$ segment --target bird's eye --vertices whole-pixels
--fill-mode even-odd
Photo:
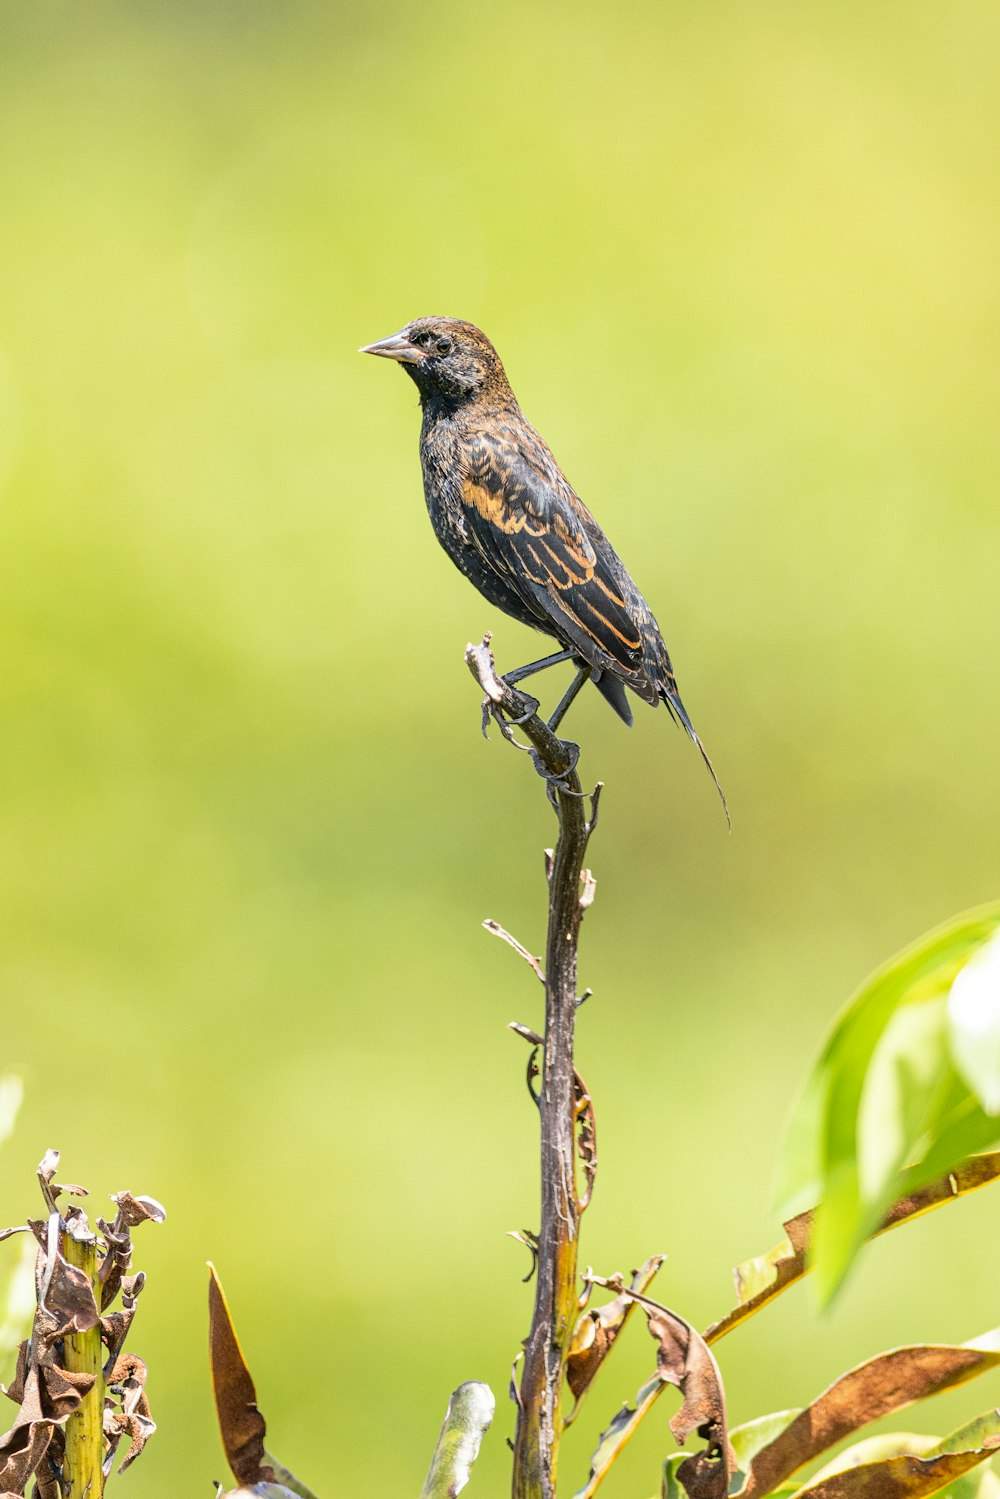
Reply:
[[[436,347],[436,351],[439,355],[446,356],[452,351],[453,345],[452,340],[447,337],[442,337],[437,340]]]

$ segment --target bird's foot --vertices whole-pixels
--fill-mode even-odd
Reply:
[[[488,738],[488,731],[491,720],[496,724],[505,739],[519,749],[527,750],[531,747],[520,744],[513,733],[514,729],[528,721],[539,710],[539,701],[525,694],[519,694],[527,705],[524,711],[520,715],[508,717],[498,703],[488,696],[482,699],[482,732],[484,738]]]
[[[568,784],[569,778],[576,768],[580,755],[580,747],[576,742],[559,740],[559,742],[566,755],[566,763],[560,771],[554,772],[547,769],[536,750],[531,748],[532,762],[538,774],[548,782],[550,797],[557,791],[570,795],[579,795],[583,793],[574,791]]]

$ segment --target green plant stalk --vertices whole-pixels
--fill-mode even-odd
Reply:
[[[102,1467],[104,1453],[103,1422],[104,1401],[103,1356],[100,1320],[88,1331],[68,1335],[65,1340],[65,1367],[70,1372],[95,1374],[95,1382],[76,1413],[67,1420],[64,1474],[66,1499],[101,1499],[104,1489]],[[70,1234],[63,1234],[59,1243],[66,1262],[79,1268],[90,1278],[99,1308],[101,1291],[98,1281],[98,1256],[96,1239],[77,1240]]]

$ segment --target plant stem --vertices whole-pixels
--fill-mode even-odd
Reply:
[[[577,1269],[579,1214],[576,1180],[575,1109],[573,1057],[578,935],[581,917],[580,880],[589,831],[578,781],[568,792],[556,791],[560,830],[551,870],[546,958],[546,998],[545,1039],[540,1099],[541,1161],[541,1219],[535,1301],[531,1329],[525,1350],[514,1453],[513,1499],[554,1499],[562,1418],[561,1404],[564,1368],[577,1316]]]
[[[66,1499],[100,1499],[103,1494],[102,1466],[104,1451],[103,1429],[104,1383],[102,1372],[103,1356],[100,1321],[92,1329],[66,1336],[64,1361],[67,1371],[95,1374],[95,1382],[76,1413],[67,1420],[64,1472]],[[98,1283],[98,1261],[96,1237],[75,1238],[70,1232],[61,1235],[60,1248],[67,1262],[80,1268],[90,1279],[99,1308],[101,1289]]]
[[[578,1313],[577,1266],[580,1208],[576,1180],[576,1108],[573,1052],[577,989],[577,945],[583,910],[580,883],[588,840],[596,819],[596,792],[590,819],[575,766],[578,748],[558,739],[533,710],[538,704],[496,676],[486,638],[481,646],[467,648],[466,662],[485,690],[496,721],[498,710],[515,720],[535,750],[536,765],[547,778],[547,788],[559,820],[559,835],[549,871],[549,901],[545,972],[546,1006],[542,1084],[539,1099],[541,1142],[541,1225],[539,1235],[535,1302],[520,1380],[513,1466],[512,1499],[555,1499],[558,1453],[563,1424],[561,1404],[565,1365]],[[512,731],[501,723],[507,738]]]

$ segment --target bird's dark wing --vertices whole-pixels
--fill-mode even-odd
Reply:
[[[461,499],[469,537],[486,562],[514,589],[542,626],[598,670],[619,678],[646,701],[655,704],[661,695],[658,674],[649,670],[661,652],[669,675],[669,663],[654,618],[603,533],[570,487],[549,452],[530,429],[519,428],[477,439],[470,448],[461,485]]]

